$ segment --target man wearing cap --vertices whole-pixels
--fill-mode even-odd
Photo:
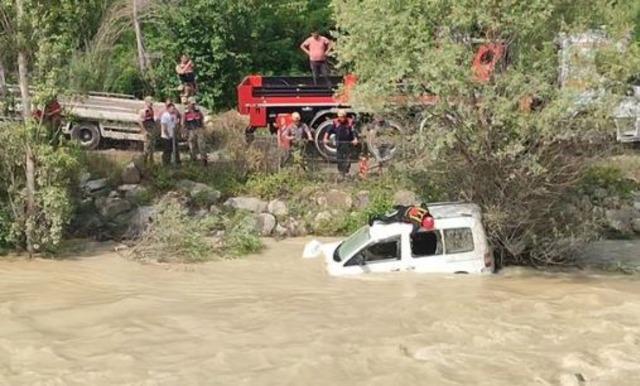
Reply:
[[[309,58],[313,77],[314,85],[317,85],[317,80],[318,76],[322,76],[327,86],[331,84],[328,77],[328,72],[327,57],[330,53],[332,49],[332,42],[327,38],[321,35],[316,31],[314,31],[309,38],[306,39],[300,46],[301,50],[307,54]]]
[[[188,140],[188,144],[192,161],[197,161],[197,154],[199,154],[202,162],[205,167],[207,164],[207,160],[206,145],[204,131],[204,116],[197,106],[194,96],[187,99],[187,108],[183,116],[183,121],[182,123],[183,127],[187,132]]]
[[[337,112],[338,117],[333,121],[333,125],[325,134],[323,139],[324,143],[328,143],[330,136],[334,136],[336,144],[337,156],[337,168],[342,178],[346,177],[350,169],[350,154],[353,146],[358,145],[358,136],[353,126],[353,121],[347,117],[347,112],[342,109]]]
[[[303,168],[305,168],[303,161],[305,147],[306,143],[313,140],[311,131],[305,123],[301,121],[301,117],[298,112],[294,112],[291,116],[293,122],[282,131],[283,141],[286,141],[290,145],[285,149],[285,153],[281,165],[284,166],[292,158],[301,162]]]
[[[144,151],[143,156],[144,162],[153,165],[154,161],[154,153],[158,134],[157,132],[157,128],[153,106],[153,101],[151,97],[145,97],[145,107],[139,111],[139,125],[144,136]]]
[[[166,106],[166,110],[162,115],[160,120],[161,126],[161,136],[163,144],[163,153],[162,158],[165,165],[173,162],[177,164],[180,163],[177,136],[177,129],[178,123],[177,116],[178,114],[177,109],[173,103],[169,102]]]

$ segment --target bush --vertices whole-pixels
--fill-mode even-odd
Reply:
[[[176,189],[176,184],[181,180],[185,179],[206,184],[218,190],[224,195],[228,195],[238,190],[238,186],[242,181],[242,176],[237,173],[234,168],[224,164],[211,164],[205,167],[198,164],[186,163],[177,168],[168,167],[161,165],[154,167],[151,171],[150,183],[153,190],[157,192],[162,193]]]
[[[45,127],[32,124],[27,125],[16,125],[0,131],[0,162],[3,166],[3,171],[0,175],[0,186],[7,193],[0,196],[0,205],[3,209],[0,234],[1,243],[17,247],[25,246],[27,230],[31,230],[33,246],[36,252],[54,253],[59,246],[72,216],[76,197],[74,190],[77,185],[77,176],[82,172],[81,150],[73,144],[52,145],[50,141],[50,133]],[[30,144],[34,160],[34,174],[35,180],[33,216],[26,216],[26,179],[25,175],[27,142]]]
[[[257,235],[255,228],[255,223],[251,214],[239,210],[229,217],[222,219],[221,223],[225,232],[221,240],[221,244],[217,250],[220,255],[224,257],[236,257],[259,252],[263,247],[262,241]]]
[[[301,174],[293,168],[285,169],[277,173],[269,173],[271,174],[261,173],[251,175],[248,179],[243,189],[243,192],[258,196],[267,199],[281,198],[284,196],[291,196],[297,194],[305,187],[313,183],[306,174]]]
[[[262,241],[256,234],[254,220],[250,213],[242,212],[235,212],[229,215],[213,215],[202,217],[193,217],[183,204],[180,196],[168,194],[156,204],[157,212],[149,226],[141,236],[136,240],[136,244],[131,252],[132,257],[137,260],[179,263],[197,263],[221,258],[228,259],[258,252],[264,247]],[[224,231],[223,236],[216,243],[211,234],[218,230]]]
[[[161,199],[156,207],[158,211],[149,226],[138,239],[136,245],[131,252],[134,259],[147,260],[154,260],[161,262],[198,263],[212,259],[214,255],[214,248],[211,242],[207,237],[208,232],[216,225],[209,219],[195,219],[189,215],[188,211],[175,196],[168,196]]]
[[[638,184],[632,180],[626,177],[622,170],[618,167],[605,165],[606,166],[596,166],[592,167],[586,171],[580,183],[579,189],[582,193],[587,194],[598,201],[596,190],[603,189],[607,192],[607,196],[615,196],[623,198],[629,198],[634,190],[638,188]]]

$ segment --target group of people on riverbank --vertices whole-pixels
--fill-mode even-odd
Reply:
[[[162,159],[164,164],[180,164],[180,154],[178,142],[180,137],[186,137],[192,161],[199,161],[207,165],[207,155],[204,128],[204,115],[199,109],[195,98],[198,91],[194,62],[184,53],[174,69],[180,81],[179,92],[182,109],[168,98],[161,109],[154,107],[154,100],[150,97],[145,98],[144,108],[139,111],[139,124],[145,135],[144,148],[144,160],[152,165],[154,152],[158,148],[162,149]],[[350,170],[352,149],[360,142],[353,120],[345,110],[339,110],[332,126],[320,140],[327,144],[330,140],[335,144],[337,157],[337,166],[340,177],[344,179]],[[302,120],[298,111],[291,114],[291,123],[279,130],[278,142],[282,151],[281,166],[289,165],[294,160],[299,160],[304,164],[306,144],[314,141],[310,128]],[[315,85],[322,78],[327,86],[330,86],[327,59],[333,48],[332,41],[316,32],[312,32],[310,36],[300,45],[300,49],[308,56]],[[361,162],[360,175],[369,168]]]
[[[163,164],[180,164],[180,153],[178,145],[179,138],[186,136],[190,155],[193,162],[199,161],[206,166],[208,162],[204,129],[204,115],[199,108],[195,97],[197,89],[194,67],[193,63],[187,55],[182,55],[180,61],[176,67],[176,72],[181,82],[180,89],[180,100],[184,108],[182,112],[170,98],[165,101],[162,111],[156,111],[154,107],[154,101],[152,97],[145,97],[145,107],[139,111],[139,124],[145,136],[144,145],[144,160],[149,164],[154,164],[154,153],[158,145],[162,150],[162,158]]]

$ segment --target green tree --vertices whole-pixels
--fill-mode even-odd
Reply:
[[[539,264],[565,262],[572,240],[584,238],[593,229],[583,219],[587,213],[567,210],[567,201],[594,151],[606,147],[612,130],[610,112],[632,76],[640,72],[638,44],[628,41],[633,28],[638,3],[633,1],[611,1],[533,0],[529,1],[499,0],[484,3],[471,0],[451,1],[333,0],[339,34],[338,53],[343,68],[354,71],[360,78],[354,101],[365,108],[398,108],[388,104],[390,97],[399,93],[397,82],[404,82],[402,92],[411,97],[420,97],[426,87],[439,98],[435,106],[425,109],[428,124],[412,143],[428,142],[426,148],[414,148],[414,166],[427,170],[428,178],[447,189],[451,199],[466,199],[478,202],[485,210],[485,220],[490,236],[500,255],[510,262]],[[601,28],[615,42],[629,42],[623,50],[619,45],[609,44],[597,50],[596,71],[586,76],[580,89],[559,88],[557,81],[559,63],[556,42],[560,33],[574,34]],[[479,82],[470,67],[474,54],[482,42],[504,43],[509,53],[488,82]],[[580,98],[588,90],[599,90],[599,98],[578,109]],[[520,101],[536,100],[534,113],[522,108]]]
[[[244,76],[251,73],[276,74],[297,74],[307,72],[308,63],[297,47],[312,29],[317,29],[327,33],[331,28],[332,22],[328,0],[265,1],[258,0],[182,0],[174,6],[169,5],[156,17],[143,22],[148,52],[155,58],[152,77],[158,86],[158,94],[165,96],[175,96],[179,82],[174,69],[180,55],[185,52],[192,58],[197,68],[199,95],[202,103],[209,107],[229,107],[235,104],[235,87]]]
[[[59,244],[64,228],[71,216],[71,199],[68,191],[73,176],[78,168],[77,158],[70,149],[62,148],[51,142],[51,132],[40,119],[32,119],[32,100],[43,109],[57,92],[50,87],[55,87],[58,71],[44,71],[44,67],[57,60],[58,50],[43,49],[51,39],[48,34],[55,30],[60,22],[55,13],[41,14],[43,2],[19,0],[2,0],[1,7],[3,51],[12,51],[17,60],[18,77],[21,92],[22,124],[0,127],[0,160],[3,172],[0,182],[6,192],[0,198],[7,201],[0,209],[5,215],[1,222],[0,238],[5,244],[8,240],[18,245],[26,245],[30,256],[36,251],[53,250]],[[40,91],[34,95],[30,88],[30,83],[40,86]],[[36,68],[36,76],[30,79],[30,68]],[[35,66],[29,67],[29,59],[35,57]],[[6,215],[7,211],[11,216],[9,221]]]

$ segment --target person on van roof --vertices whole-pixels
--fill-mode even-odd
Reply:
[[[422,229],[428,231],[433,230],[435,226],[435,222],[426,205],[423,204],[419,206],[406,206],[400,205],[394,206],[392,211],[383,215],[372,216],[369,220],[369,224],[370,226],[377,222],[387,224],[399,222],[413,224],[413,233],[417,232]]]

